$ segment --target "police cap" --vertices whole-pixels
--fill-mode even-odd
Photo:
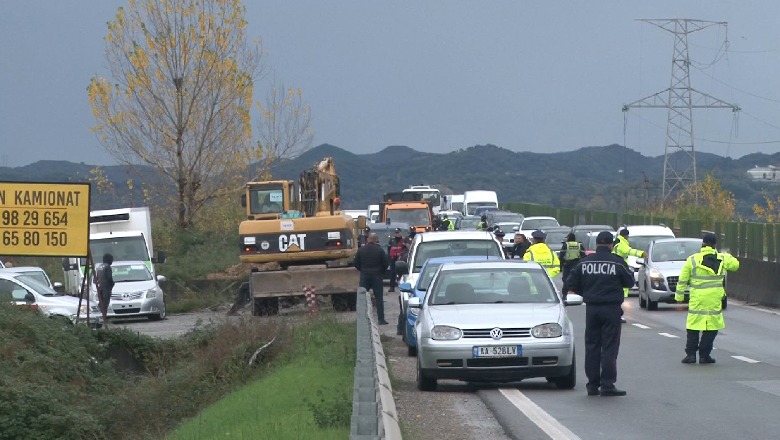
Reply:
[[[596,242],[598,244],[609,244],[613,243],[614,238],[612,233],[608,231],[602,231],[597,235]]]
[[[535,239],[544,239],[546,236],[546,234],[540,230],[536,230],[532,232],[531,236]]]
[[[717,238],[715,234],[711,233],[705,233],[702,240],[703,244],[708,245],[715,245],[717,242]]]
[[[500,238],[505,236],[505,233],[500,229],[496,229],[495,228],[494,233],[495,236]]]
[[[398,233],[402,232],[401,228],[397,228],[396,227],[395,232]]]
[[[626,228],[622,228],[619,233],[621,236],[628,237],[629,235],[629,230]]]

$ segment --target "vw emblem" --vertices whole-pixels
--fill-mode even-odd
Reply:
[[[126,293],[124,293],[120,296],[124,299],[126,299],[130,296]]]
[[[490,335],[492,339],[496,340],[500,340],[502,338],[503,334],[502,330],[499,328],[495,328],[490,331]]]

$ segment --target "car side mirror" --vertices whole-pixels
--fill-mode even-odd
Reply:
[[[27,292],[27,293],[24,298],[27,303],[35,303],[35,297],[31,292]]]
[[[153,259],[152,263],[161,263],[159,264],[165,263],[167,259],[167,254],[163,251],[158,251],[157,257]]]
[[[156,279],[159,282],[163,282],[167,280],[167,278],[163,275],[158,275],[157,274]]]
[[[565,306],[571,306],[582,305],[583,303],[583,297],[577,294],[572,293],[568,293],[566,299],[564,303]]]
[[[55,282],[54,281],[53,286],[55,290],[62,289],[63,285],[63,284],[59,282]]]
[[[406,261],[405,261],[400,260],[395,262],[395,267],[397,276],[398,275],[407,275],[409,272],[409,267]]]
[[[515,232],[519,231],[520,230],[518,226],[514,226],[513,228],[512,226],[512,230]]]
[[[410,283],[401,283],[399,286],[400,291],[405,292],[412,292],[413,290],[413,289]]]
[[[410,308],[414,308],[418,309],[422,307],[421,303],[421,299],[418,297],[410,297],[408,301],[407,306]]]
[[[646,263],[644,258],[637,258],[636,261],[637,264],[641,266],[644,266],[645,264]]]

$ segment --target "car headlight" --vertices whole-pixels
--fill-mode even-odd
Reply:
[[[156,288],[152,288],[154,289],[149,289],[146,293],[145,297],[148,299],[149,298],[153,298],[157,297],[158,292]]]
[[[662,273],[656,269],[651,269],[648,274],[649,278],[650,278],[650,282],[652,289],[657,290],[666,290],[665,280]]]
[[[533,327],[531,333],[533,337],[540,338],[554,338],[562,336],[562,328],[560,324],[556,323],[546,323],[548,324],[543,324]]]
[[[455,340],[460,339],[462,335],[462,331],[459,329],[454,327],[439,325],[435,325],[431,331],[431,338],[435,340]]]
[[[663,278],[663,275],[659,270],[655,269],[651,269],[648,274],[649,277],[652,278]]]

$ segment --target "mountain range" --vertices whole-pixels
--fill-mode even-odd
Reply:
[[[389,146],[376,153],[356,154],[330,144],[321,144],[293,159],[282,161],[270,170],[274,179],[297,179],[301,171],[309,168],[324,157],[333,157],[341,183],[341,195],[344,209],[361,209],[379,201],[385,192],[398,191],[413,184],[429,184],[437,187],[445,194],[458,194],[470,189],[491,189],[496,191],[500,202],[522,202],[613,211],[657,203],[663,176],[664,156],[649,157],[619,145],[583,147],[572,151],[549,153],[516,152],[493,145],[479,145],[442,154],[421,152],[405,146]],[[720,181],[723,187],[734,194],[738,202],[737,210],[743,217],[752,218],[752,205],[763,201],[762,190],[777,192],[777,187],[749,180],[745,171],[757,165],[780,164],[780,152],[770,155],[755,152],[736,159],[701,152],[696,154],[698,177],[712,172]],[[127,191],[128,179],[148,185],[159,185],[164,181],[149,167],[135,167],[144,176],[140,179],[129,167],[121,165],[99,167],[106,179],[113,184],[114,191],[93,191],[92,209],[102,209],[143,204],[139,190]],[[0,180],[51,182],[84,181],[91,177],[94,165],[64,161],[42,160],[29,165],[14,168],[0,167]],[[683,153],[677,153],[668,158],[675,169],[681,170],[690,158]]]

